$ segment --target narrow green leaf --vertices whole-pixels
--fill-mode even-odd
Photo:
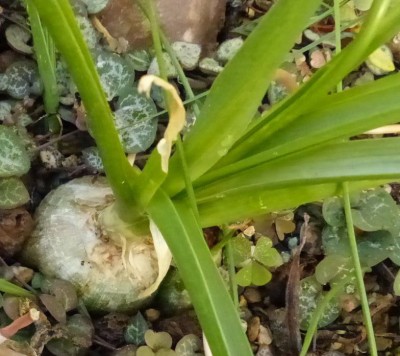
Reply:
[[[54,44],[45,27],[43,27],[36,8],[32,2],[28,1],[26,6],[29,17],[33,40],[36,58],[41,79],[44,86],[44,96],[43,94],[46,112],[49,114],[55,114],[59,105],[59,98],[55,66],[55,51]]]
[[[195,217],[191,210],[189,205],[184,204],[174,205],[163,191],[158,191],[149,204],[148,209],[151,217],[167,242],[171,250],[185,285],[189,293],[202,327],[212,350],[213,354],[221,356],[240,355],[252,355],[247,339],[242,329],[237,312],[221,277],[213,261]]]
[[[196,196],[199,202],[202,203],[219,195],[225,196],[257,187],[261,189],[287,187],[293,185],[333,182],[343,180],[392,179],[400,177],[400,158],[397,153],[400,148],[400,138],[386,138],[382,139],[363,140],[343,142],[327,145],[317,149],[305,151],[257,166],[241,173],[223,179],[202,187],[195,188]]]
[[[329,63],[315,73],[311,79],[296,92],[285,100],[281,102],[254,123],[235,145],[231,152],[219,162],[220,166],[234,162],[250,153],[255,153],[264,150],[263,143],[278,131],[292,122],[300,115],[307,112],[312,108],[320,104],[319,100],[325,97],[347,73],[360,64],[370,53],[397,33],[400,29],[400,7],[393,7],[386,11],[392,0],[375,1],[373,7],[370,11],[368,17],[356,39],[339,54],[332,59]]]
[[[134,185],[138,172],[132,168],[127,160],[114,125],[112,115],[104,93],[90,53],[79,29],[72,10],[68,0],[27,0],[35,5],[43,22],[52,36],[57,48],[61,52],[85,105],[88,116],[89,126],[98,146],[109,182],[115,194],[121,202],[132,205],[135,200]]]
[[[6,293],[17,296],[30,298],[34,297],[34,294],[10,282],[4,279],[0,279],[0,290],[4,293]]]
[[[277,189],[255,187],[252,189],[227,195],[221,194],[217,194],[211,199],[205,203],[199,205],[200,220],[203,227],[220,225],[271,212],[296,207],[302,204],[309,202],[322,200],[331,196],[340,195],[340,188],[337,183],[326,183],[322,184],[299,185]],[[350,182],[350,187],[351,191],[355,191],[380,185],[388,182],[388,180],[380,179],[381,180],[360,181]]]
[[[290,0],[280,0],[266,14],[257,27],[247,39],[241,49],[217,78],[202,108],[200,116],[184,141],[184,149],[192,179],[199,177],[225,155],[233,144],[243,133],[256,111],[276,70],[293,44],[311,16],[321,2],[320,0],[299,0],[294,2]],[[180,175],[179,158],[176,154],[170,162],[170,173],[165,182],[164,186],[169,194],[173,195],[184,187],[184,182]],[[282,18],[285,18],[285,31],[280,30]]]

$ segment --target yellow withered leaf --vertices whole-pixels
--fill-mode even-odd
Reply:
[[[154,84],[167,91],[170,95],[171,100],[169,100],[169,122],[163,137],[157,144],[157,149],[161,157],[161,163],[163,172],[168,173],[168,163],[172,148],[173,142],[177,140],[179,134],[184,127],[186,118],[184,106],[175,88],[171,84],[156,76],[152,75],[145,75],[141,77],[138,86],[139,93],[145,93],[148,97],[150,94],[151,86]]]

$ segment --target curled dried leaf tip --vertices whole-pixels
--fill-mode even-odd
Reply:
[[[161,157],[161,163],[163,172],[168,173],[168,163],[172,148],[172,144],[177,139],[179,134],[184,127],[186,118],[184,106],[175,88],[171,84],[156,76],[152,75],[146,75],[140,78],[138,86],[138,91],[141,93],[145,93],[148,97],[150,94],[151,86],[154,84],[160,87],[169,93],[171,99],[168,103],[169,107],[169,122],[163,137],[157,145],[157,149]]]

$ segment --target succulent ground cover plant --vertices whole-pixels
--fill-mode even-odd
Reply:
[[[279,0],[258,23],[215,81],[203,105],[194,108],[196,121],[180,141],[179,132],[182,127],[182,106],[172,89],[163,98],[170,115],[170,125],[143,167],[132,166],[125,153],[136,153],[137,147],[123,134],[124,124],[135,125],[130,119],[142,119],[137,107],[142,102],[149,113],[143,113],[144,119],[152,114],[152,104],[146,98],[133,95],[133,72],[127,69],[132,63],[116,54],[102,53],[93,56],[89,49],[95,39],[88,23],[74,14],[67,0],[29,0],[28,5],[47,29],[63,59],[59,66],[64,74],[64,98],[58,101],[67,100],[70,93],[80,92],[87,114],[88,127],[96,142],[113,195],[112,208],[107,208],[101,218],[105,223],[103,230],[125,236],[118,241],[120,250],[129,251],[135,240],[143,240],[145,236],[162,235],[168,244],[193,303],[209,344],[215,355],[246,355],[252,353],[243,332],[235,304],[227,291],[201,233],[201,227],[224,224],[248,217],[297,206],[303,203],[343,194],[347,230],[353,245],[345,254],[352,257],[357,275],[357,286],[360,296],[366,296],[362,284],[362,252],[360,264],[354,236],[349,192],[375,186],[398,178],[400,172],[397,151],[400,144],[398,137],[352,140],[348,138],[379,126],[395,122],[400,108],[396,93],[399,75],[395,74],[336,94],[333,89],[343,77],[399,31],[400,11],[393,0],[374,1],[354,41],[289,96],[281,95],[272,108],[259,115],[258,108],[271,82],[276,80],[276,72],[303,29],[322,2],[317,0],[297,1]],[[268,267],[280,264],[266,238],[261,238],[255,246],[246,246],[245,257],[252,263],[245,265],[257,270],[253,284],[261,276],[268,280]],[[157,23],[152,1],[143,1],[142,5],[150,21],[160,77],[167,78],[163,49],[168,53],[178,75],[183,72],[174,63],[176,59]],[[307,280],[303,282],[304,296],[318,299],[322,291],[314,281]],[[112,83],[103,71],[108,67],[121,74],[122,80]],[[372,354],[376,354],[371,325],[367,325]],[[116,113],[121,110],[121,116],[111,114],[108,101],[116,101]],[[353,276],[346,276],[335,288],[340,290],[345,282],[353,284]],[[317,316],[302,323],[312,332]],[[22,87],[33,88],[33,77],[28,76]],[[389,239],[385,254],[379,258],[389,257],[393,242]],[[80,204],[87,212],[93,203],[80,200]],[[192,100],[190,88],[181,76],[188,98]],[[226,51],[210,60],[227,60]],[[279,31],[283,17],[288,22],[285,31]],[[78,27],[86,31],[87,46]],[[249,280],[242,273],[240,281],[245,285]],[[149,136],[154,137],[154,126],[150,126]],[[106,63],[108,57],[117,59],[111,64]],[[149,77],[163,87],[164,82]],[[175,149],[169,160],[173,142]],[[49,105],[48,114],[55,112]],[[321,298],[326,305],[329,298]],[[127,149],[127,140],[133,150]]]

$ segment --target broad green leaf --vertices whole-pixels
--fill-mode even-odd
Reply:
[[[232,241],[233,253],[233,257],[235,266],[240,266],[240,265],[251,257],[251,251],[252,243],[246,237],[242,235],[237,235],[239,236],[234,237]]]
[[[138,312],[129,322],[124,333],[124,338],[127,343],[138,345],[141,345],[145,343],[145,337],[144,339],[145,332],[150,328],[140,312]]]
[[[13,177],[8,178],[0,178],[0,209],[12,209],[20,206],[25,204],[29,201],[30,197],[28,192],[23,183],[20,179]]]
[[[263,265],[267,267],[277,267],[283,263],[282,257],[276,249],[272,247],[272,241],[266,237],[262,237],[258,239],[254,252],[253,256],[255,260],[259,262]]]
[[[384,260],[390,256],[392,252],[396,251],[397,254],[399,250],[399,242],[398,238],[393,237],[390,232],[386,231],[378,231],[374,232],[367,233],[359,239],[358,245],[358,249],[361,265],[367,267],[371,267],[376,265]]]
[[[193,334],[188,334],[181,338],[178,342],[175,348],[175,351],[178,356],[195,356],[197,351],[201,350],[202,344],[198,336],[197,336]]]
[[[0,177],[4,177],[19,176],[25,174],[29,170],[30,166],[30,162],[29,157],[26,151],[22,141],[14,132],[10,127],[0,126]]]
[[[302,330],[307,330],[311,317],[319,302],[324,295],[321,285],[312,276],[306,278],[301,281],[301,285],[299,295],[299,302],[300,326]],[[337,300],[331,300],[328,305],[325,309],[318,323],[318,327],[323,327],[330,324],[332,322],[338,317],[340,312],[339,305]]]
[[[322,213],[325,220],[328,224],[332,226],[337,227],[345,226],[345,219],[342,201],[339,197],[332,197],[324,200],[322,208]]]
[[[106,95],[107,100],[111,100],[119,94],[126,88],[131,86],[133,83],[135,74],[133,68],[129,65],[127,61],[118,54],[104,51],[97,51],[95,55],[96,63],[96,67],[98,71],[102,85]]]
[[[390,194],[383,189],[375,189],[375,190],[364,192],[360,197],[357,208],[352,209],[353,222],[355,226],[364,231],[391,230],[400,224],[400,213],[395,201],[393,199]]]
[[[334,255],[339,254],[343,256],[350,255],[349,242],[348,244],[347,231],[344,226],[326,226],[322,232],[322,245],[326,256],[327,255]]]
[[[338,254],[330,254],[325,257],[317,266],[314,274],[315,278],[321,285],[325,285],[333,280],[339,276],[345,275],[349,275],[353,270],[351,257],[346,255]]]

